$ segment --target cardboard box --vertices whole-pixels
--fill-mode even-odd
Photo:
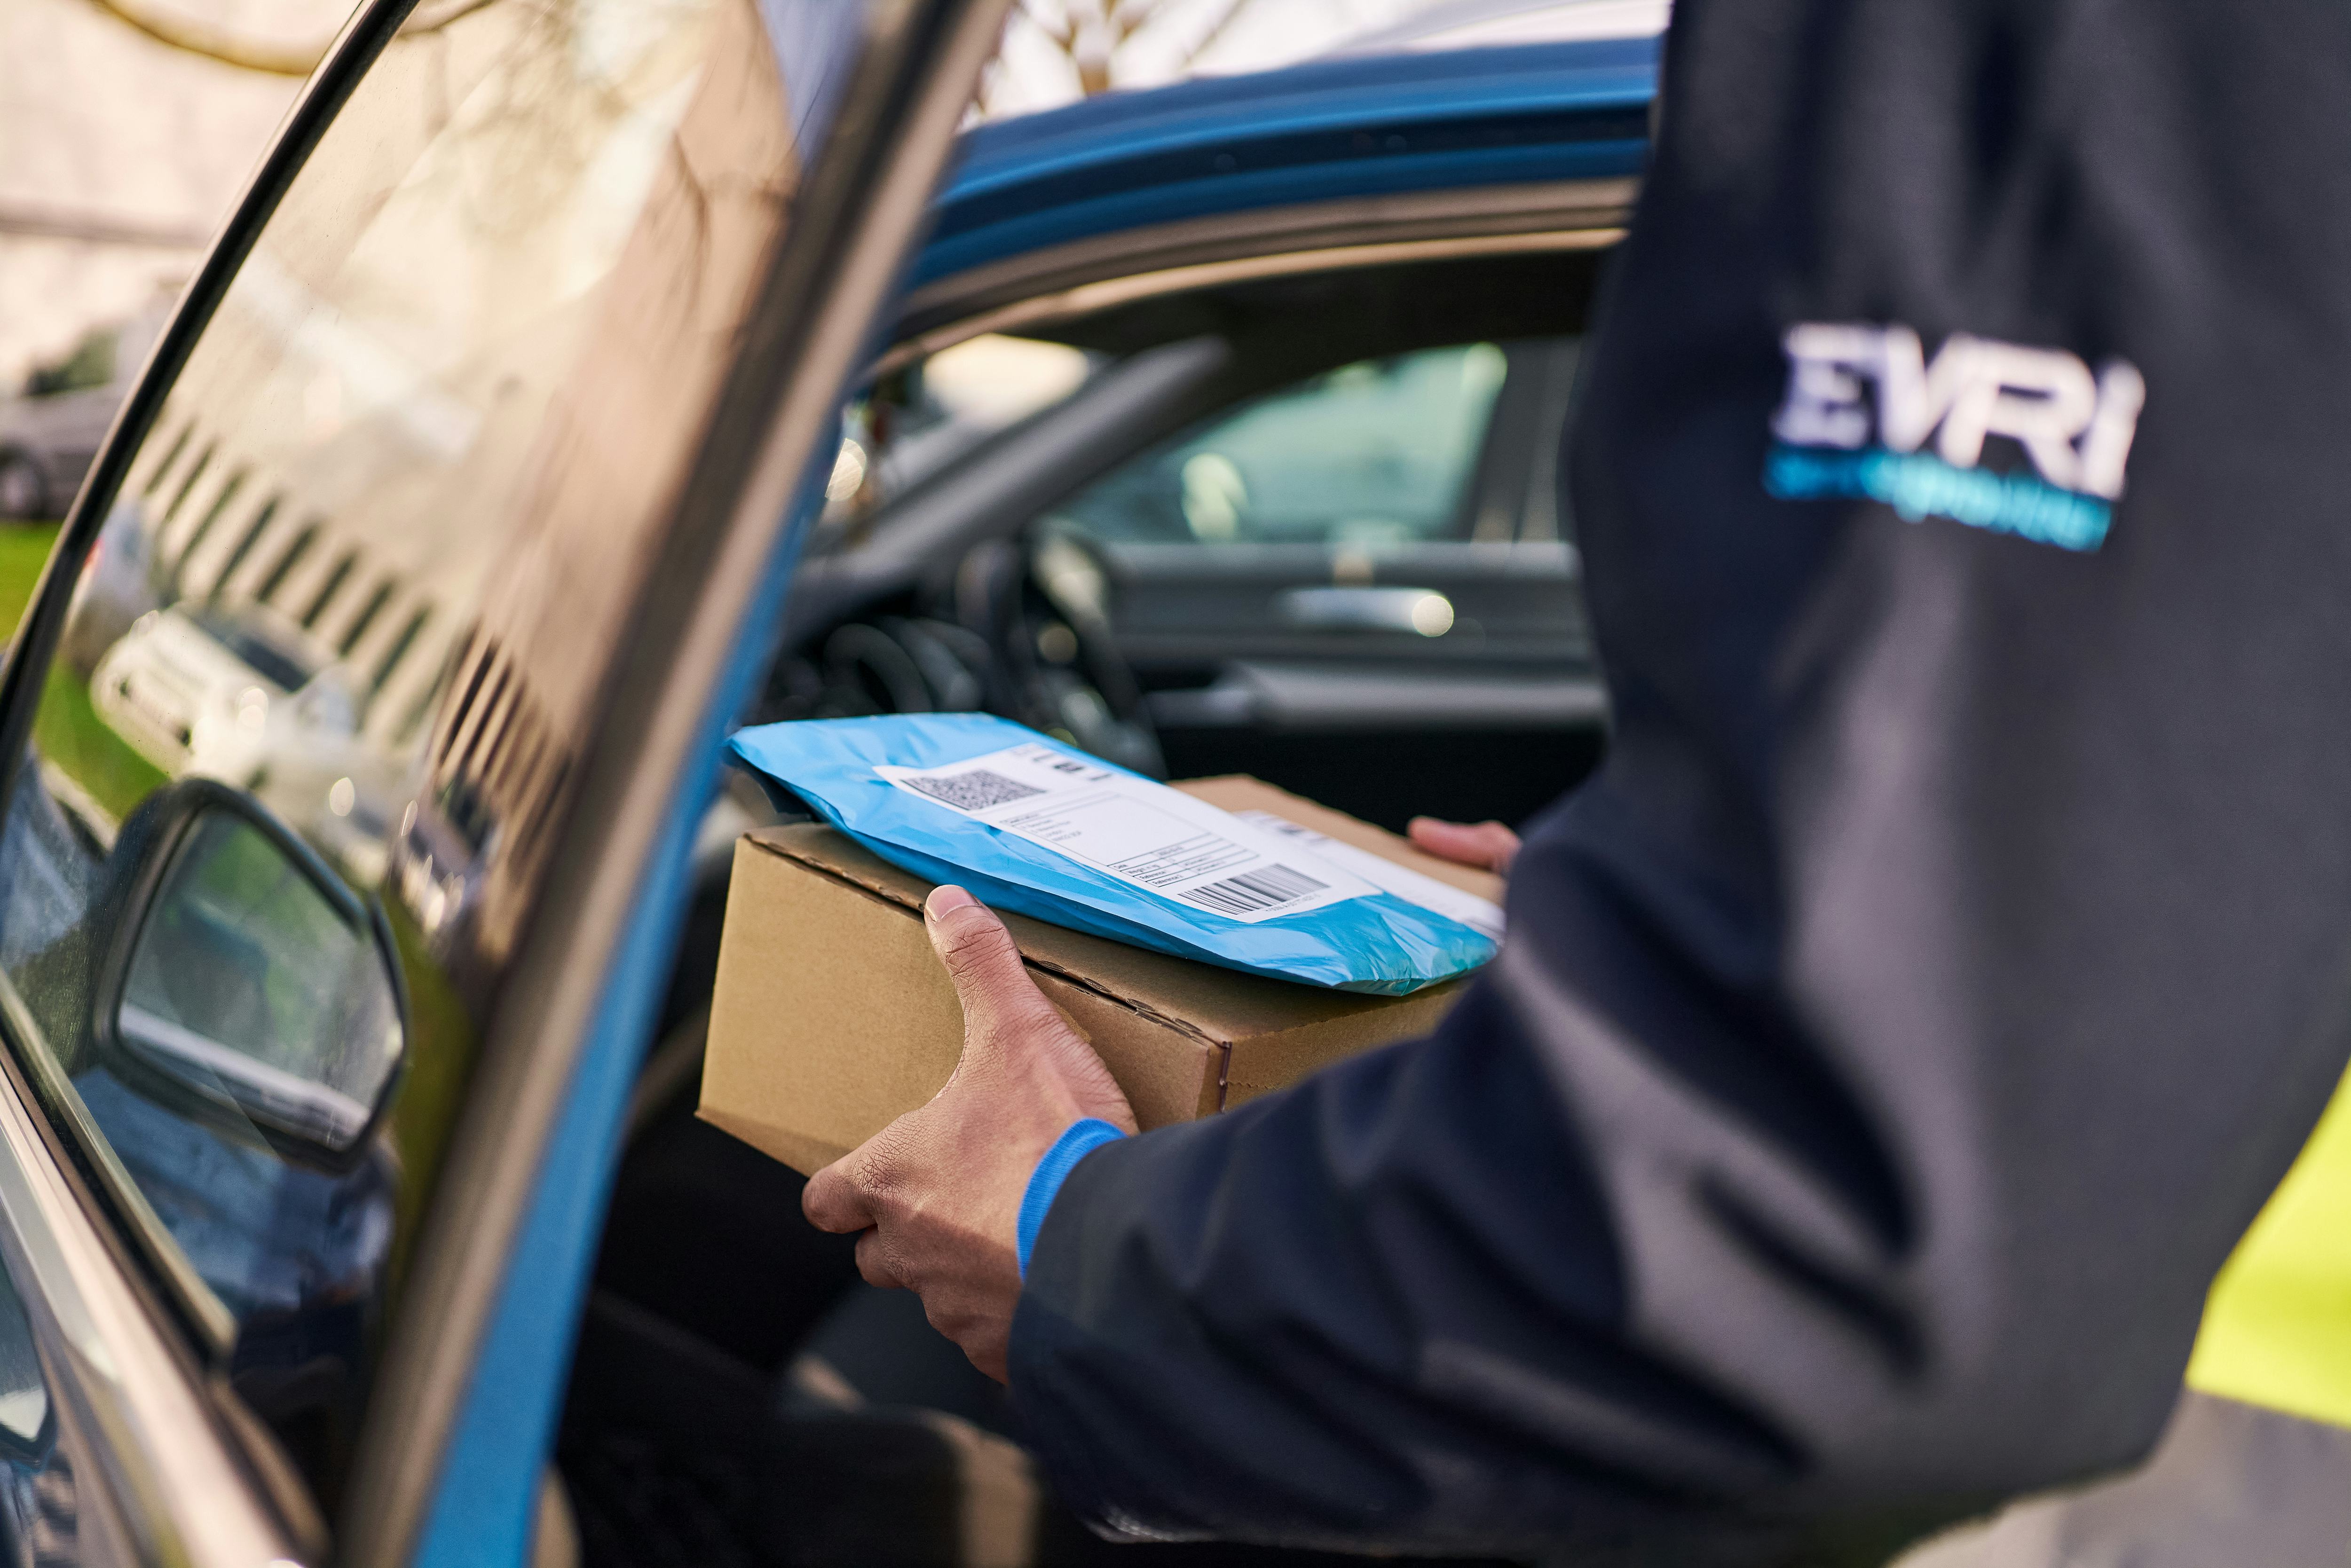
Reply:
[[[700,1108],[702,1117],[805,1174],[832,1161],[937,1092],[956,1065],[964,1035],[958,1001],[919,918],[931,883],[885,862],[828,827],[799,825],[756,830],[737,841],[710,1018]],[[1459,996],[1464,978],[1401,997],[1371,997],[1285,982],[1175,957],[1012,915],[1004,918],[1040,987],[1102,1054],[1144,1128],[1207,1115],[1290,1082],[1338,1058],[1428,1031]],[[1228,810],[1263,810],[1499,903],[1500,879],[1426,856],[1400,837],[1246,777],[1180,782],[1176,787]]]

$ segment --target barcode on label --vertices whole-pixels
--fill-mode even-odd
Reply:
[[[1045,793],[1040,789],[985,769],[975,769],[954,775],[904,775],[904,784],[958,810],[975,811]]]
[[[1327,884],[1289,867],[1274,864],[1187,890],[1182,896],[1220,914],[1232,915],[1251,913],[1286,904],[1323,890]]]

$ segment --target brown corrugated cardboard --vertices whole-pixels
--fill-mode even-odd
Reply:
[[[919,919],[930,883],[886,863],[828,827],[799,825],[758,830],[737,841],[708,1033],[700,1111],[702,1117],[804,1173],[831,1162],[935,1093],[951,1074],[962,1047],[961,1009]],[[1207,1114],[1290,1082],[1339,1057],[1427,1031],[1459,995],[1459,979],[1395,998],[1332,991],[1229,971],[1009,915],[1005,920],[1040,987],[1102,1054],[1144,1128]],[[1426,856],[1399,837],[1247,777],[1185,781],[1176,787],[1229,810],[1263,810],[1499,903],[1499,879]]]

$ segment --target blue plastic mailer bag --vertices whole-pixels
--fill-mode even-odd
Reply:
[[[989,905],[1165,953],[1306,984],[1374,994],[1403,994],[1476,967],[1492,956],[1500,925],[1491,905],[1417,873],[1257,812],[1238,817],[1005,720],[980,714],[945,714],[788,722],[742,730],[730,742],[740,760],[787,787],[834,826],[881,857],[932,882],[958,883]]]

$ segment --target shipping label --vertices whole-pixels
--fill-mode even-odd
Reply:
[[[1309,849],[1326,862],[1356,873],[1385,892],[1468,926],[1499,943],[1505,931],[1503,909],[1489,901],[1378,855],[1333,839],[1265,810],[1234,812],[1237,819],[1263,828]]]
[[[1134,886],[1203,911],[1249,924],[1310,912],[1379,891],[1379,884],[1319,853],[1314,846],[1155,783],[1032,743],[933,768],[878,765],[874,772],[894,787],[954,812],[1049,849]]]

